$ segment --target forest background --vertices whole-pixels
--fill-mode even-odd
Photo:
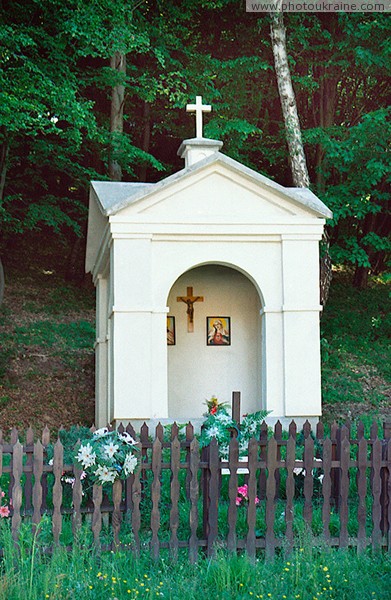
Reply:
[[[30,316],[35,313],[35,329],[51,315],[51,326],[61,338],[53,313],[66,303],[66,324],[83,323],[81,337],[90,343],[93,290],[83,271],[89,184],[92,179],[155,182],[183,167],[176,153],[181,141],[194,135],[193,117],[184,112],[185,105],[199,95],[214,109],[205,119],[204,136],[224,141],[223,152],[281,184],[291,187],[292,181],[270,38],[270,15],[245,12],[245,3],[234,0],[142,0],[138,1],[86,0],[2,0],[0,22],[0,249],[7,285],[1,319],[5,332],[0,369],[3,387],[0,403],[8,415],[17,395],[12,392],[21,362],[20,355],[27,334],[6,327],[26,327],[26,317],[14,311],[30,306]],[[284,15],[290,71],[295,91],[312,190],[330,207],[335,217],[327,223],[332,261],[340,275],[334,287],[340,286],[337,317],[354,297],[355,307],[361,301],[349,284],[362,291],[360,298],[368,306],[375,296],[364,295],[377,284],[375,306],[370,316],[368,344],[390,335],[385,300],[391,247],[390,234],[391,126],[390,113],[391,19],[388,13],[292,13]],[[324,360],[332,367],[330,339],[323,337]],[[24,374],[32,372],[25,394],[33,387],[34,370],[42,371],[42,360],[39,367],[29,364]],[[73,349],[65,332],[63,354]],[[77,305],[77,288],[84,285],[83,300]],[[75,320],[69,316],[72,311],[88,311]],[[45,371],[57,368],[50,359]],[[381,351],[385,365],[387,361],[384,344]],[[390,398],[382,391],[381,404]],[[384,387],[383,372],[378,387]]]

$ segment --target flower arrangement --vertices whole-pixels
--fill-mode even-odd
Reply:
[[[242,485],[244,486],[239,486],[237,490],[236,505],[236,506],[240,506],[245,504],[248,503],[249,499],[248,494],[248,488],[247,484]],[[261,502],[257,496],[255,499],[255,504],[257,505]]]
[[[206,400],[205,404],[207,405],[208,411],[207,415],[208,414],[214,415],[220,410],[227,407],[227,403],[223,403],[218,401],[217,397],[213,395],[210,400]]]
[[[229,445],[232,435],[232,430],[237,428],[236,422],[231,417],[225,408],[221,407],[216,411],[207,415],[201,430],[200,440],[200,447],[204,447],[210,444],[211,440],[215,437],[218,443],[220,455],[223,460],[228,460],[229,449]]]
[[[251,438],[258,438],[260,434],[261,424],[269,413],[268,411],[258,411],[244,416],[240,426],[234,421],[228,412],[226,403],[220,403],[216,397],[212,396],[211,400],[207,401],[208,413],[204,416],[206,417],[201,429],[200,442],[201,447],[207,446],[211,442],[212,438],[216,438],[219,448],[220,457],[224,460],[228,460],[229,454],[229,444],[234,430],[236,430],[239,444],[239,456],[242,457],[246,455],[248,451],[248,444]]]
[[[76,462],[86,473],[94,484],[102,485],[107,482],[112,483],[117,479],[125,479],[134,472],[138,465],[138,460],[136,453],[138,452],[137,443],[127,432],[120,433],[116,431],[110,431],[106,428],[101,428],[94,432],[92,438],[80,444],[77,455],[75,458]]]

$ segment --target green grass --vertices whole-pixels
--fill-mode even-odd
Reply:
[[[71,553],[59,548],[52,556],[42,552],[43,547],[38,535],[35,539],[27,526],[23,531],[18,546],[14,546],[9,530],[3,520],[0,524],[0,545],[4,550],[4,555],[0,562],[0,600],[87,599],[101,600],[153,598],[191,600],[204,597],[223,599],[246,599],[250,598],[300,600],[346,599],[365,600],[371,599],[384,600],[389,599],[389,584],[391,573],[391,560],[388,554],[367,552],[358,556],[355,551],[326,551],[321,548],[314,548],[305,542],[289,555],[281,552],[273,562],[268,563],[262,554],[252,563],[243,555],[231,555],[218,550],[213,560],[201,557],[197,565],[190,565],[185,551],[181,553],[177,562],[171,562],[168,552],[155,562],[150,559],[147,550],[138,559],[129,551],[95,553],[94,548],[81,537]]]
[[[335,275],[331,288],[329,300],[325,308],[321,323],[321,331],[323,398],[324,404],[349,403],[347,402],[364,403],[376,409],[382,402],[389,400],[391,381],[391,367],[390,352],[391,330],[390,291],[389,286],[380,281],[373,281],[368,289],[359,291],[349,285],[343,273]]]
[[[27,325],[14,327],[13,333],[8,335],[10,344],[13,341],[16,347],[25,346],[25,347],[38,346],[45,348],[55,348],[58,353],[68,350],[76,350],[80,349],[91,348],[93,344],[95,332],[94,327],[91,323],[82,320],[66,323],[58,323],[47,320],[43,321],[35,321]],[[7,334],[5,337],[7,341]]]

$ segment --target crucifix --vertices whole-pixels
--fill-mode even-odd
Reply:
[[[187,304],[187,313],[188,317],[187,321],[188,325],[187,332],[194,332],[194,306],[193,306],[195,302],[203,302],[204,298],[201,296],[193,296],[193,287],[187,287],[187,297],[177,297],[177,302],[183,302]]]
[[[202,96],[196,96],[196,104],[189,104],[185,107],[187,112],[196,112],[196,138],[203,138],[203,131],[202,112],[211,112],[211,105],[202,105]]]

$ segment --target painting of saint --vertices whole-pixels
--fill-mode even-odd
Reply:
[[[175,337],[175,317],[169,316],[167,318],[167,345],[175,345],[176,342]]]
[[[226,346],[231,344],[231,334],[230,317],[207,317],[207,346]]]

